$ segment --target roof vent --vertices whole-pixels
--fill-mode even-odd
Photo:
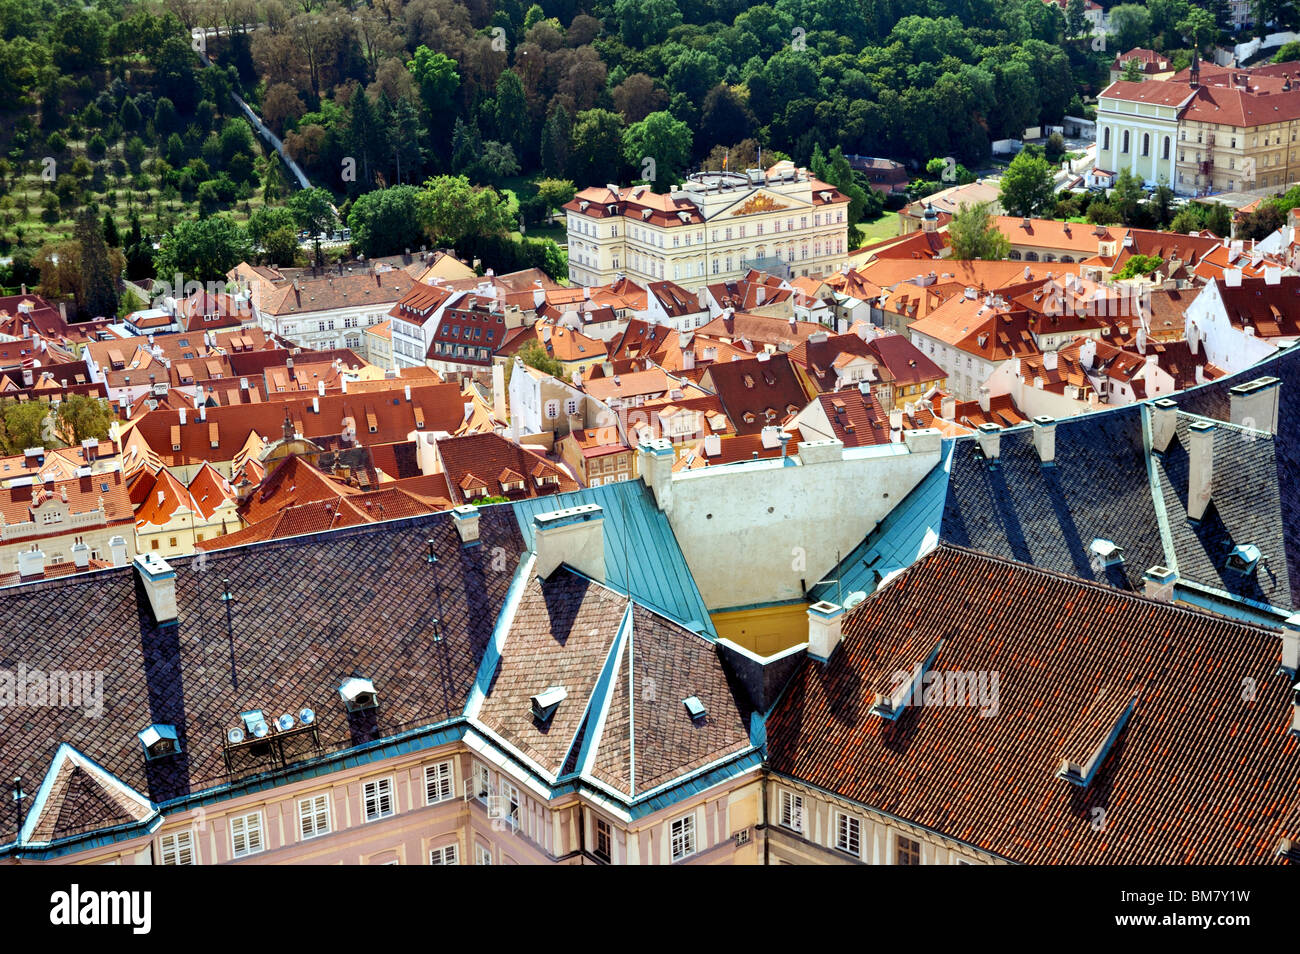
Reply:
[[[1123,549],[1109,539],[1097,538],[1091,542],[1090,550],[1102,568],[1123,563]]]
[[[699,698],[695,696],[691,696],[683,700],[683,704],[692,721],[698,723],[706,716],[706,708]]]
[[[530,698],[532,717],[541,722],[549,722],[557,710],[559,705],[567,696],[567,690],[561,686],[552,686]]]
[[[1253,572],[1261,557],[1261,550],[1255,544],[1239,544],[1233,548],[1227,560],[1227,569],[1244,575]]]
[[[1085,789],[1089,785],[1134,709],[1137,699],[1136,691],[1125,694],[1116,690],[1103,688],[1067,737],[1057,776]]]
[[[360,677],[351,677],[343,681],[339,688],[339,693],[348,712],[357,712],[378,707],[377,695],[372,680]]]
[[[150,761],[172,755],[180,752],[180,745],[176,729],[172,724],[154,724],[137,734],[143,746],[146,760]]]

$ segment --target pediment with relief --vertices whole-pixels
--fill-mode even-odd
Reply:
[[[790,208],[790,203],[779,200],[771,194],[766,192],[759,192],[745,201],[737,207],[731,210],[730,215],[735,216],[748,215],[778,211]]]

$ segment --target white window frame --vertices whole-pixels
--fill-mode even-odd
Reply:
[[[834,813],[835,849],[858,859],[862,856],[862,829],[861,820],[852,814],[836,810]],[[856,847],[849,846],[856,841]]]
[[[474,796],[478,801],[485,803],[488,797],[493,793],[490,770],[483,763],[475,762],[472,775]]]
[[[304,841],[330,834],[333,830],[330,799],[328,791],[297,799],[299,839]],[[307,831],[307,824],[310,820],[311,830]]]
[[[262,812],[256,811],[240,815],[231,816],[229,820],[232,858],[239,859],[262,853],[265,849],[264,824]],[[243,851],[239,851],[236,828],[243,839],[245,847]],[[256,848],[251,844],[256,840]]]
[[[431,849],[429,853],[429,865],[459,865],[458,843],[453,842],[446,845]]]
[[[479,866],[489,865],[493,865],[492,851],[491,847],[485,846],[481,843],[475,841],[475,864]]]
[[[669,828],[669,844],[672,861],[676,862],[690,857],[698,853],[696,816],[694,812],[672,821]]]
[[[455,797],[454,771],[450,760],[424,766],[424,778],[426,805],[431,805],[450,800]],[[437,790],[431,789],[431,781]]]
[[[778,817],[781,827],[800,833],[804,833],[804,800],[802,795],[788,789],[780,788],[778,798]]]
[[[596,817],[594,821],[594,844],[593,853],[596,857],[609,863],[613,863],[613,831],[612,824],[604,818]],[[604,836],[607,843],[607,850],[602,857],[600,847],[602,836],[602,825],[604,830]]]
[[[368,780],[362,784],[362,793],[363,811],[366,823],[378,821],[395,816],[397,812],[395,784],[392,776]],[[373,798],[376,808],[380,808],[381,788],[386,787],[389,803],[389,812],[372,814],[370,803],[372,799],[371,791],[373,786],[374,793]]]
[[[184,829],[168,833],[159,838],[159,865],[197,865],[194,837],[192,829]],[[187,851],[189,860],[183,860]]]

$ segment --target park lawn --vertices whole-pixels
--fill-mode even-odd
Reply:
[[[898,236],[899,225],[898,214],[894,212],[886,212],[872,222],[860,222],[858,227],[862,233],[862,245],[867,245]]]

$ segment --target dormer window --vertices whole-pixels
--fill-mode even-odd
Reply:
[[[1252,573],[1261,558],[1261,552],[1257,546],[1252,544],[1235,545],[1227,560],[1227,569],[1244,575]]]
[[[530,698],[530,710],[534,719],[544,723],[549,722],[557,710],[560,704],[567,696],[567,690],[561,686],[552,686]]]
[[[1137,701],[1137,692],[1124,693],[1114,688],[1103,688],[1067,736],[1057,776],[1085,789],[1091,782],[1133,711]]]
[[[169,756],[180,752],[180,745],[177,732],[174,726],[169,724],[154,724],[137,734],[144,749],[146,760],[151,761]]]
[[[360,677],[352,677],[345,680],[339,688],[339,693],[349,713],[359,712],[377,707],[378,703],[377,695],[373,682],[368,679]]]
[[[1098,537],[1092,542],[1090,549],[1096,561],[1104,568],[1124,563],[1123,549],[1112,541]]]

